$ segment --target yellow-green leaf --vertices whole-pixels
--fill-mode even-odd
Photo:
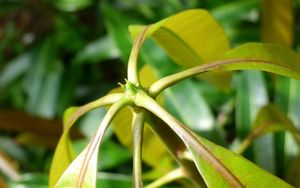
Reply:
[[[91,159],[87,161],[86,157],[87,153],[90,149],[90,144],[88,144],[84,150],[80,154],[71,164],[64,172],[55,186],[55,188],[80,188],[92,188],[96,187],[96,180],[98,153],[98,148],[100,147],[96,147],[96,148],[92,154]],[[81,171],[83,171],[83,167],[85,162],[89,163],[84,165],[88,168],[84,171],[86,171],[84,175],[83,182],[78,182],[81,178],[78,176],[82,176]]]
[[[288,48],[275,45],[258,43],[247,43],[236,48],[228,51],[219,59],[222,60],[230,60],[239,59],[240,61],[223,66],[221,65],[219,70],[261,70],[266,71],[293,78],[300,79],[300,55]]]
[[[225,52],[230,49],[230,45],[229,41],[221,27],[209,12],[199,9],[185,11],[167,18],[161,21],[151,25],[147,32],[146,36],[151,36],[168,54],[176,63],[185,67],[191,67],[206,63],[215,60]],[[227,72],[213,76],[209,74],[202,78],[204,78],[223,87],[229,85],[230,76]],[[143,30],[145,26],[130,26],[129,29],[133,38],[134,38]]]
[[[62,174],[67,168],[71,163],[75,157],[75,153],[72,148],[71,141],[69,137],[69,133],[72,126],[73,126],[77,119],[78,119],[87,112],[98,107],[110,104],[118,100],[123,95],[121,94],[111,94],[113,95],[108,95],[96,100],[89,103],[80,107],[71,107],[66,110],[64,114],[64,124],[63,133],[57,145],[52,162],[50,169],[49,180],[49,187],[53,187],[56,183]]]
[[[294,137],[297,142],[300,143],[300,136],[299,131],[295,128],[293,124],[288,118],[281,110],[281,109],[275,106],[270,104],[261,108],[257,115],[257,116],[253,124],[253,128],[251,132],[241,143],[235,151],[238,153],[242,153],[255,139],[269,133],[272,133],[282,131],[289,131]]]
[[[283,45],[290,47],[293,43],[294,23],[293,4],[292,0],[263,0],[262,2],[263,6],[262,13],[262,38],[264,42],[268,42],[275,43]]]
[[[254,188],[258,187],[262,188],[277,187],[285,188],[286,187],[293,187],[288,184],[275,176],[264,170],[260,168],[241,156],[232,152],[205,139],[199,137],[198,141],[205,146],[208,151],[221,163],[226,167],[234,178],[240,183],[240,187]],[[231,188],[232,184],[221,175],[218,169],[209,164],[208,161],[203,159],[200,155],[193,147],[189,146],[189,148],[192,153],[195,162],[196,162],[200,172],[207,183],[208,187],[226,187]]]
[[[226,187],[230,188],[234,187],[238,188],[247,187],[252,188],[260,187],[264,188],[271,187],[291,187],[290,185],[255,165],[241,156],[232,152],[205,139],[200,137],[198,137],[164,109],[151,98],[144,93],[141,93],[136,100],[136,105],[146,108],[158,117],[168,124],[168,125],[180,138],[188,149],[188,151],[183,152],[179,151],[183,157],[191,158],[197,166],[199,172],[202,176],[205,182],[208,187]]]

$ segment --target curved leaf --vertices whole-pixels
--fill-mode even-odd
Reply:
[[[62,187],[74,187],[79,188],[84,187],[88,188],[97,186],[96,185],[97,165],[99,146],[107,129],[115,115],[119,112],[118,111],[132,102],[126,98],[121,98],[111,106],[98,128],[95,135],[89,143],[79,155],[68,167],[64,172],[58,181],[54,186],[58,188]],[[72,122],[72,119],[69,121]],[[112,95],[107,95],[110,96]]]
[[[243,71],[237,78],[236,82],[237,87],[236,104],[236,124],[237,136],[242,139],[243,139],[251,132],[251,128],[260,108],[268,103],[268,97],[266,85],[262,72],[258,71]],[[255,140],[252,147],[244,154],[249,159],[253,160],[256,164],[270,172],[274,172],[276,168],[276,164],[275,159],[273,135],[266,135],[266,136],[258,138],[258,140]]]
[[[77,119],[81,117],[82,115],[91,110],[98,107],[110,104],[118,100],[123,95],[117,94],[111,94],[113,95],[108,95],[85,105],[80,107],[71,107],[65,111],[64,116],[64,122],[63,133],[57,145],[52,162],[50,169],[49,182],[49,186],[52,187],[55,185],[59,178],[75,157],[75,153],[72,148],[71,141],[69,137],[69,133],[71,128]]]
[[[267,134],[282,131],[288,131],[293,135],[295,140],[300,144],[300,134],[293,124],[288,118],[281,110],[281,109],[275,106],[270,104],[265,106],[259,110],[258,114],[253,124],[251,133],[247,136],[235,151],[235,152],[240,154],[241,153],[257,138]]]
[[[163,78],[151,85],[149,92],[151,96],[155,96],[165,89],[173,85],[182,80],[190,77],[196,75],[210,71],[221,71],[244,70],[261,70],[266,71],[300,80],[300,55],[288,48],[270,44],[254,43],[247,43],[236,48],[228,51],[221,57],[217,60],[203,65],[197,66]]]
[[[192,158],[208,187],[247,187],[251,188],[258,187],[291,187],[290,185],[255,165],[241,156],[219,146],[218,146],[203,138],[198,137],[166,111],[152,99],[145,94],[141,92],[139,96],[136,100],[136,105],[146,108],[167,123],[172,130],[180,137],[189,151],[187,154],[191,154]],[[186,153],[182,153],[183,157]]]
[[[271,187],[293,187],[288,184],[275,176],[264,170],[260,168],[241,156],[230,151],[220,146],[218,146],[211,142],[202,138],[199,138],[199,142],[201,142],[207,149],[209,151],[222,163],[223,163],[226,168],[239,180],[243,187],[255,188],[256,187],[266,188]],[[224,179],[216,170],[216,169],[211,167],[193,148],[189,148],[192,153],[194,160],[199,163],[198,166],[203,175],[207,182],[209,187],[232,187],[228,183],[224,183]]]
[[[238,59],[245,59],[245,61],[226,66],[220,70],[261,70],[270,72],[293,78],[300,79],[300,55],[288,48],[270,44],[254,43],[247,43],[229,51],[224,54],[219,60]],[[247,59],[252,59],[258,62],[250,62],[248,63]]]
[[[63,174],[55,186],[55,188],[75,187],[78,188],[78,183],[79,175],[82,170],[84,162],[85,164],[86,162],[86,157],[88,150],[89,152],[90,145],[90,143],[71,164]],[[85,188],[89,188],[96,187],[96,178],[98,154],[98,146],[97,149],[92,154],[91,158],[88,162],[87,166],[87,171],[85,175],[84,181],[82,182],[80,187]]]
[[[146,36],[152,36],[156,42],[161,46],[176,63],[185,67],[191,67],[209,62],[215,60],[225,52],[230,49],[230,43],[223,30],[210,13],[205,10],[199,9],[195,9],[182,12],[151,25],[148,30]],[[223,87],[229,85],[230,77],[229,73],[223,73],[212,76],[208,74],[204,78]],[[140,32],[144,30],[145,26],[130,26],[129,29],[133,38],[135,38]]]

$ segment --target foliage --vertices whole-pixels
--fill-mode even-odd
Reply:
[[[6,1],[0,2],[0,104],[3,109],[0,113],[0,171],[4,176],[0,180],[0,187],[46,187],[49,181],[52,188],[57,182],[57,187],[75,186],[98,187],[159,187],[206,187],[290,187],[289,183],[298,188],[299,144],[299,96],[299,54],[289,48],[298,49],[298,19],[299,3],[290,1],[272,2],[268,0],[230,1],[161,1],[92,1],[88,0],[72,1],[67,0],[51,1]],[[124,83],[127,60],[128,74],[126,83],[115,90],[118,82]],[[270,73],[274,73],[297,79],[278,76]],[[78,105],[65,111],[67,106]],[[108,108],[99,108],[99,107],[112,105]],[[63,126],[59,119],[64,119]],[[71,129],[74,124],[80,125]]]

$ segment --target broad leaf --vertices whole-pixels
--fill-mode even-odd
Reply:
[[[241,156],[236,154],[209,141],[199,137],[199,142],[204,145],[208,152],[210,152],[219,162],[223,164],[226,169],[231,173],[231,176],[235,178],[240,184],[240,186],[252,188],[259,187],[263,188],[274,187],[293,187],[269,173],[263,170]],[[191,146],[188,146],[198,167],[200,172],[207,183],[208,187],[232,187],[233,183],[223,177],[217,167],[213,167],[208,161],[204,160],[200,154]]]
[[[230,49],[230,44],[224,32],[220,26],[212,16],[207,11],[199,9],[185,11],[167,18],[150,26],[147,33],[148,36],[152,36],[154,39],[167,53],[176,63],[185,67],[191,67],[209,62],[216,59],[225,52]],[[216,77],[209,74],[202,78],[204,78],[223,87],[229,84],[230,75],[222,73]],[[145,26],[130,26],[129,29],[133,38],[134,38],[143,30]]]
[[[229,51],[224,54],[219,60],[240,60],[237,62],[233,62],[226,65],[222,63],[218,64],[221,65],[215,68],[223,71],[230,70],[261,70],[270,72],[293,78],[300,79],[300,55],[293,51],[287,48],[275,45],[268,44],[254,43],[247,43]]]
[[[78,188],[83,187],[96,187],[96,182],[97,166],[99,146],[107,129],[115,115],[119,112],[120,109],[128,105],[130,102],[127,98],[120,99],[121,96],[117,94],[108,95],[84,106],[75,111],[75,115],[71,116],[68,120],[66,124],[66,129],[70,129],[76,120],[83,114],[91,109],[107,104],[114,103],[108,111],[103,119],[96,132],[93,138],[85,148],[68,167],[63,173],[57,183],[55,183],[56,179],[52,180],[55,184],[55,187],[74,187]],[[53,167],[53,164],[51,167],[54,172]]]
[[[113,95],[108,95],[80,107],[71,107],[65,111],[64,116],[64,126],[63,133],[59,141],[55,151],[50,170],[49,186],[52,187],[55,185],[61,175],[65,170],[71,163],[73,160],[75,156],[71,143],[71,141],[69,137],[69,132],[71,128],[76,121],[78,119],[84,114],[89,111],[98,107],[110,104],[120,99],[121,95],[117,94],[111,94]]]
[[[294,42],[294,29],[295,21],[294,17],[293,4],[292,0],[280,1],[282,0],[263,0],[262,3],[262,39],[264,42],[275,43],[289,47],[292,47]],[[277,77],[276,81],[275,94],[275,103],[281,107],[287,114],[297,114],[299,111],[299,109],[292,110],[290,107],[296,103],[293,101],[298,99],[300,94],[297,94],[293,91],[300,83],[299,81],[293,80],[286,78],[281,77]],[[295,143],[290,133],[286,132],[287,133],[278,133],[275,135],[276,145],[277,163],[281,164],[277,170],[277,175],[283,175],[285,170],[290,162],[299,152],[298,146]]]
[[[67,169],[62,175],[57,183],[56,182],[55,188],[75,187],[77,188],[81,187],[83,188],[87,188],[96,187],[96,179],[97,167],[98,153],[99,147],[95,147],[97,148],[92,152],[92,155],[88,161],[86,160],[87,153],[90,149],[90,144],[88,144],[86,148],[80,154],[71,164]],[[84,174],[80,173],[83,171],[83,167],[84,165],[88,167],[85,170]],[[80,178],[80,176],[84,176],[83,179]],[[78,182],[80,181],[79,180],[84,180],[82,181]]]
[[[269,104],[265,106],[258,111],[257,116],[253,124],[251,133],[247,136],[235,151],[240,154],[241,153],[257,138],[266,134],[271,133],[282,131],[287,131],[291,133],[294,137],[294,139],[300,143],[300,135],[298,131],[294,126],[293,124],[288,118],[282,111],[282,110],[274,105]],[[265,154],[265,149],[264,152]]]
[[[210,108],[203,96],[200,88],[199,83],[192,80],[185,80],[185,81],[167,89],[163,94],[165,97],[165,102],[164,106],[174,115],[178,118],[182,120],[187,126],[191,127],[194,131],[199,132],[203,132],[209,137],[214,137],[218,142],[219,135],[217,135],[214,129],[215,127],[213,126],[215,121]],[[170,61],[168,57],[163,53],[161,49],[156,48],[154,42],[148,40],[144,45],[141,52],[141,57],[145,63],[150,65],[158,76],[162,78],[173,73],[181,70],[180,67]]]
[[[168,124],[169,128],[173,130],[184,143],[188,150],[184,152],[184,148],[178,151],[183,157],[190,158],[194,161],[207,186],[210,187],[229,187],[227,188],[236,187],[292,187],[275,176],[261,169],[241,156],[214,144],[204,138],[198,137],[187,128],[184,125],[171,115],[152,99],[146,95],[141,93],[136,100],[136,105],[146,108],[158,117]]]

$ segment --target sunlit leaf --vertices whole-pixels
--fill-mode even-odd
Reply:
[[[292,187],[275,176],[261,169],[241,156],[232,152],[205,139],[196,135],[187,128],[152,99],[146,95],[141,94],[136,100],[136,105],[146,108],[169,125],[167,126],[172,129],[183,142],[188,149],[188,151],[178,150],[181,155],[191,159],[194,161],[207,186],[210,187],[271,187],[275,186],[280,187]]]
[[[276,45],[255,43],[247,43],[229,51],[224,54],[220,59],[221,60],[236,59],[240,59],[240,61],[236,63],[229,63],[228,65],[220,66],[220,70],[261,70],[270,72],[293,78],[300,79],[300,68],[299,64],[300,60],[300,55],[290,49]]]
[[[97,130],[94,136],[88,144],[83,150],[76,158],[67,168],[60,177],[56,184],[54,179],[55,187],[95,187],[96,185],[97,164],[99,147],[103,139],[105,133],[111,122],[117,113],[124,107],[130,104],[132,102],[126,98],[122,98],[123,95],[115,94],[110,94],[112,95],[107,95],[78,109],[75,113],[75,115],[70,117],[66,126],[68,128],[74,124],[75,120],[79,118],[81,115],[94,108],[108,104],[114,103],[110,108],[104,117]]]
[[[110,104],[120,99],[121,95],[119,94],[111,94],[113,95],[108,95],[96,100],[89,103],[80,107],[71,107],[65,111],[64,116],[64,126],[63,133],[59,141],[55,151],[50,170],[49,181],[49,186],[52,187],[56,184],[61,175],[65,170],[71,163],[73,160],[75,156],[71,143],[71,141],[69,137],[69,132],[71,128],[77,119],[78,119],[84,114],[89,111],[98,107]]]
[[[230,44],[224,32],[220,26],[210,14],[204,10],[198,9],[196,10],[188,10],[170,17],[151,25],[147,32],[147,36],[152,36],[157,43],[161,46],[176,63],[185,67],[190,67],[206,63],[216,59],[225,52],[230,49]],[[218,77],[207,74],[204,78],[225,88],[229,83],[230,74],[218,74]],[[135,38],[144,28],[144,26],[130,26],[129,29],[133,38]],[[192,28],[194,29],[187,29]]]
[[[58,181],[55,185],[55,188],[76,187],[90,188],[96,186],[96,175],[97,169],[98,151],[98,147],[92,153],[90,160],[86,161],[86,155],[90,148],[90,144],[88,144],[86,148],[76,158],[64,172]],[[84,174],[81,174],[84,163],[86,165],[87,169],[83,169],[85,170]],[[80,176],[84,176],[82,180]],[[80,179],[83,182],[79,182]]]
[[[262,9],[262,39],[264,42],[275,43],[289,47],[292,47],[293,43],[294,35],[294,26],[295,18],[294,20],[293,1],[291,0],[282,1],[280,0],[263,0],[262,3],[263,4]],[[282,175],[290,162],[299,152],[298,146],[295,143],[291,137],[291,134],[287,133],[279,133],[275,135],[276,143],[277,163],[281,164],[277,170],[278,175]],[[275,99],[275,103],[281,107],[287,114],[296,113],[289,107],[294,105],[294,99],[291,97],[299,98],[299,95],[294,96],[294,94],[291,94],[291,85],[294,85],[292,90],[296,87],[295,82],[299,85],[299,81],[292,80],[285,78],[281,77],[277,77],[276,84]],[[295,110],[297,114],[300,110]]]
[[[241,156],[236,154],[209,141],[201,138],[199,138],[199,142],[203,144],[207,150],[209,152],[221,163],[223,164],[226,169],[228,169],[231,174],[230,176],[236,180],[240,185],[236,187],[250,187],[248,188],[260,187],[264,188],[271,187],[292,187],[280,179],[265,171],[261,169],[249,161],[245,159]],[[217,166],[212,166],[208,161],[203,159],[199,152],[195,149],[189,145],[189,148],[193,156],[195,162],[197,163],[198,167],[208,186],[209,187],[232,187],[234,181],[231,182],[227,179],[222,176],[220,172],[221,169]]]

